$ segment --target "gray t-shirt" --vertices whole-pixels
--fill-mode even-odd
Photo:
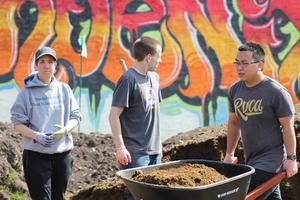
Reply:
[[[154,154],[160,154],[162,149],[159,126],[159,103],[161,100],[161,93],[159,85],[159,78],[156,72],[147,72],[147,75],[140,74],[132,68],[127,70],[119,80],[113,94],[112,106],[119,107],[123,107],[124,109],[120,117],[122,136],[127,150],[132,153],[143,153],[151,155]]]
[[[241,128],[242,138],[246,163],[258,169],[273,173],[276,173],[281,170],[283,160],[285,151],[284,149],[282,132],[280,123],[278,118],[294,115],[295,111],[292,100],[288,92],[281,84],[270,78],[266,77],[264,80],[254,87],[247,87],[243,81],[239,81],[232,86],[229,93],[230,112],[235,112],[238,118]]]

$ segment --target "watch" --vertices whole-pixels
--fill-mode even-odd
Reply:
[[[295,154],[290,154],[292,155],[287,155],[287,159],[295,161],[297,160],[297,155]]]

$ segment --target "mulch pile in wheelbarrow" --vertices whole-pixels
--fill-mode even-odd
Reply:
[[[136,170],[136,171],[132,178],[137,181],[142,182],[160,185],[163,185],[169,187],[195,187],[199,186],[206,185],[217,182],[227,179],[226,177],[214,169],[203,164],[182,164],[175,167],[174,166],[170,167],[163,167],[153,170],[149,172],[144,172],[140,170]]]

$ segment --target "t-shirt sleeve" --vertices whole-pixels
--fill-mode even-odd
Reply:
[[[280,117],[284,117],[295,114],[295,109],[293,104],[292,99],[290,95],[286,89],[285,88],[281,88],[279,91],[275,96],[274,108],[277,116]]]
[[[124,107],[128,108],[129,106],[130,93],[131,89],[131,85],[130,81],[127,77],[123,75],[119,80],[115,88],[113,95],[112,106],[120,107]]]
[[[230,113],[231,112],[235,112],[235,110],[233,100],[233,94],[234,96],[233,92],[234,94],[233,89],[234,91],[233,87],[231,87],[228,93],[229,108]]]
[[[160,79],[157,73],[155,73],[157,79],[158,85],[158,94],[159,102],[163,101],[162,100],[162,92],[160,88]]]

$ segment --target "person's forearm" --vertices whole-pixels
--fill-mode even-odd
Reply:
[[[36,135],[33,130],[29,128],[23,124],[17,124],[19,125],[15,125],[15,131],[25,137],[32,138],[30,139],[35,139],[36,137]]]
[[[283,130],[283,135],[284,147],[285,145],[287,155],[297,154],[296,153],[296,139],[294,129],[295,128],[291,125],[287,125],[289,126],[284,126],[282,132]]]
[[[285,117],[279,118],[280,123],[282,127],[283,140],[287,155],[295,154],[296,152],[296,138],[294,128],[294,115],[290,115]]]
[[[69,132],[73,130],[78,124],[78,120],[76,119],[72,119],[68,121],[66,126],[64,127],[68,130],[66,131]]]
[[[111,127],[113,140],[115,145],[116,149],[120,149],[125,148],[125,147],[122,136],[121,131],[121,126],[120,122],[119,117],[115,116],[110,116],[109,119],[110,125]]]
[[[235,124],[228,124],[227,142],[226,153],[226,154],[233,155],[234,155],[235,150],[237,146],[241,133],[240,130],[240,126],[239,126]]]

